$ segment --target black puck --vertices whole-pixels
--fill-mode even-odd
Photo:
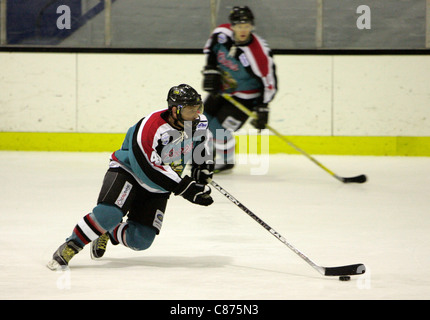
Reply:
[[[352,278],[349,276],[340,276],[339,279],[341,281],[348,281]]]

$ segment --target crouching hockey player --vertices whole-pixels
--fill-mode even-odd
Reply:
[[[249,117],[222,97],[219,93],[225,93],[231,95],[239,102],[252,111],[257,113],[258,119],[251,122],[254,127],[260,130],[265,128],[268,121],[269,109],[268,105],[275,96],[277,89],[277,83],[274,63],[271,51],[264,40],[254,33],[254,16],[251,10],[246,6],[244,7],[233,7],[229,17],[230,23],[219,25],[212,33],[204,48],[204,52],[207,56],[206,65],[203,72],[203,88],[210,93],[205,102],[205,114],[209,121],[209,126],[214,138],[214,144],[216,152],[215,172],[231,169],[234,165],[235,140],[232,133],[240,129]]]
[[[207,184],[213,173],[213,164],[211,138],[206,117],[203,114],[203,104],[200,95],[190,85],[183,84],[170,88],[167,98],[168,109],[156,111],[142,119],[129,129],[121,148],[111,155],[111,160],[100,191],[96,207],[79,221],[66,241],[54,252],[52,260],[46,265],[52,270],[66,268],[73,256],[83,249],[85,245],[91,243],[91,255],[93,259],[102,258],[109,240],[114,244],[121,244],[134,250],[144,250],[150,247],[161,228],[168,199],[171,193],[182,197],[195,204],[209,206],[214,202],[210,195],[211,190]],[[185,163],[191,163],[191,177],[187,175],[181,178]],[[127,220],[123,223],[123,217],[127,215]]]

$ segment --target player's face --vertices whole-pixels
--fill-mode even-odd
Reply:
[[[232,28],[234,32],[235,40],[238,42],[244,42],[248,40],[253,29],[253,25],[250,23],[240,23],[233,26],[232,27]]]
[[[201,113],[202,115],[203,111],[203,104],[198,104],[200,105],[190,106],[184,106],[181,111],[181,115],[183,120],[186,121],[192,121],[198,119]]]

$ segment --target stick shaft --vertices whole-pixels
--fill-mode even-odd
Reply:
[[[279,233],[271,227],[256,215],[238,200],[234,197],[226,190],[214,181],[212,179],[211,185],[232,202],[246,213],[253,219],[257,222],[291,250],[304,260],[321,274],[325,276],[325,268],[320,266],[315,263],[309,258],[290,243]]]
[[[344,183],[344,180],[317,160],[313,157],[300,148],[294,144],[284,136],[271,126],[267,124],[266,127],[285,142],[290,146],[313,162],[328,173],[338,180]],[[257,115],[251,111],[243,105],[227,94],[222,94],[223,98],[224,98],[250,117],[257,120]]]

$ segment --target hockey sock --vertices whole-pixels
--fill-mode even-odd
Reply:
[[[81,219],[75,227],[71,236],[66,240],[73,240],[78,242],[82,247],[92,241],[96,239],[101,235],[112,229],[122,221],[123,214],[121,210],[111,205],[99,204],[93,210],[90,214],[88,214]]]

